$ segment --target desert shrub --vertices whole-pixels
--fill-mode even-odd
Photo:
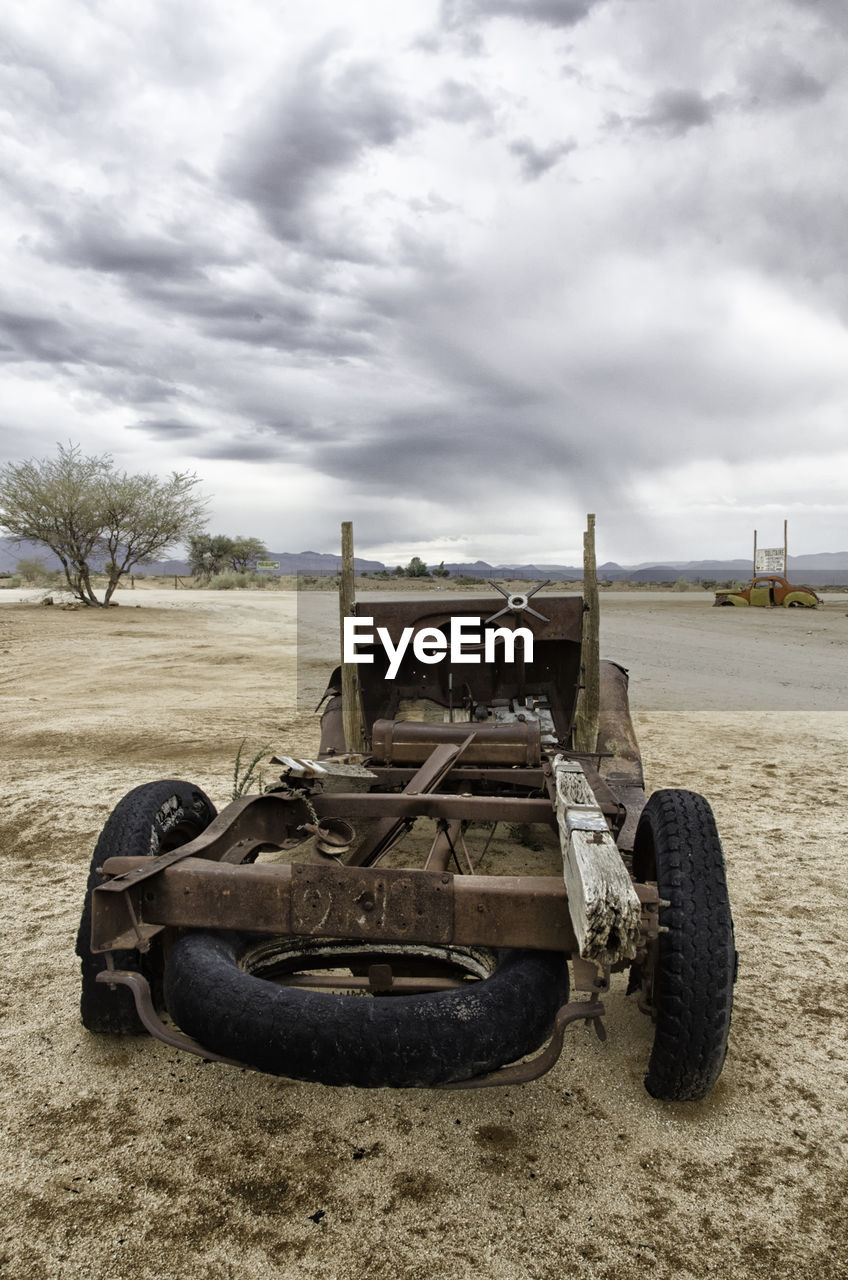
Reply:
[[[231,573],[222,573],[213,575],[209,580],[208,584],[211,589],[218,590],[245,589],[251,585],[248,575],[243,573],[229,572]]]
[[[29,585],[40,586],[46,586],[58,583],[61,577],[60,571],[56,569],[48,569],[43,560],[39,558],[23,558],[17,561],[16,574]]]
[[[22,581],[20,576],[13,574],[0,575],[0,589],[11,589],[20,587]]]
[[[455,579],[456,583],[460,585],[475,585],[484,584],[486,580],[479,577],[464,575],[458,575]]]
[[[687,579],[683,577],[679,577],[675,582],[672,589],[677,592],[687,592],[691,590],[691,585]]]

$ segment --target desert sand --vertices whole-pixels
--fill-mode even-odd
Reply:
[[[3,824],[0,839],[3,878],[2,1181],[5,1192],[0,1270],[29,1280],[153,1280],[190,1275],[195,1280],[521,1280],[728,1276],[830,1280],[843,1276],[848,1234],[845,927],[848,916],[848,828],[844,799],[848,762],[848,602],[832,595],[817,612],[711,609],[707,595],[603,596],[602,653],[627,665],[649,789],[684,786],[705,793],[716,813],[726,853],[740,960],[729,1055],[719,1084],[704,1103],[660,1105],[642,1088],[652,1029],[617,979],[608,1002],[607,1043],[571,1027],[561,1061],[549,1075],[525,1087],[465,1092],[340,1090],[296,1084],[178,1054],[152,1038],[96,1039],[79,1025],[75,936],[92,847],[112,807],[134,785],[161,777],[185,777],[225,804],[238,743],[308,754],[317,747],[317,718],[295,698],[296,600],[289,592],[138,591],[119,592],[120,608],[98,611],[40,607],[36,593],[0,591]],[[321,684],[318,657],[306,684]]]

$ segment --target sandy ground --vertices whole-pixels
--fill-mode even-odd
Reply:
[[[468,1092],[338,1090],[292,1084],[177,1054],[152,1039],[94,1039],[78,1025],[74,938],[91,849],[110,809],[131,786],[160,777],[185,776],[226,802],[237,744],[315,751],[316,718],[295,708],[295,599],[285,593],[134,592],[112,611],[68,611],[20,601],[21,592],[0,592],[0,632],[4,815],[0,841],[3,876],[2,1171],[5,1207],[0,1270],[24,1278],[256,1280],[435,1280],[734,1276],[828,1280],[845,1275],[848,1111],[845,1072],[846,778],[848,763],[848,603],[833,596],[817,613],[713,610],[704,596],[604,597],[602,652],[627,664],[649,787],[688,786],[709,796],[725,843],[741,963],[729,1056],[721,1081],[703,1104],[662,1105],[649,1098],[642,1085],[652,1030],[617,983],[608,1002],[608,1041],[570,1028],[563,1057],[549,1076],[522,1088]]]

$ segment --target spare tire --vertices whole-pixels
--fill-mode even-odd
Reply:
[[[319,1083],[372,1088],[430,1086],[484,1074],[535,1051],[551,1033],[556,1012],[568,997],[568,968],[564,953],[448,947],[421,948],[283,939],[272,940],[254,935],[198,931],[185,934],[171,948],[165,968],[164,995],[167,1011],[181,1029],[211,1051],[270,1074]],[[421,994],[365,998],[278,985],[269,978],[275,969],[314,967],[343,961],[352,970],[366,971],[369,959],[388,959],[399,971],[424,950],[435,966],[483,976],[460,987]]]

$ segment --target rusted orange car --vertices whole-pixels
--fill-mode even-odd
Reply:
[[[716,591],[714,605],[755,606],[816,607],[821,601],[819,595],[808,585],[791,585],[784,576],[773,574],[760,574],[753,578],[746,586],[734,591]]]

